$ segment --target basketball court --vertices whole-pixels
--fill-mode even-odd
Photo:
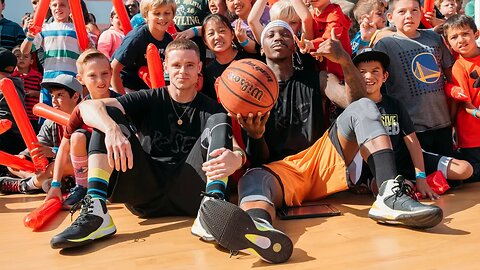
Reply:
[[[285,221],[277,221],[276,225],[289,234],[295,245],[292,257],[286,264],[272,265],[263,262],[251,255],[241,253],[231,258],[229,252],[199,240],[190,234],[190,228],[194,219],[181,217],[146,219],[140,219],[134,216],[121,204],[110,204],[108,207],[117,227],[117,234],[107,239],[98,241],[88,246],[72,250],[52,250],[49,245],[50,238],[64,229],[71,222],[69,212],[61,212],[40,232],[33,232],[23,226],[22,218],[41,203],[45,195],[0,195],[1,244],[0,251],[0,264],[2,269],[183,269],[354,269],[478,269],[478,249],[480,241],[480,183],[463,185],[444,195],[434,203],[444,209],[444,220],[437,227],[424,231],[391,226],[379,225],[367,217],[369,207],[374,199],[368,195],[356,195],[349,192],[340,193],[326,199],[342,212],[342,216]],[[79,211],[72,218],[78,217]]]

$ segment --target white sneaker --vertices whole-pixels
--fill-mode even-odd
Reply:
[[[201,223],[199,218],[200,212],[201,211],[199,211],[195,220],[191,228],[191,231],[192,235],[196,236],[207,242],[214,242],[215,238],[209,233]],[[205,196],[202,201],[200,205],[202,205],[206,200],[213,199],[213,198]]]

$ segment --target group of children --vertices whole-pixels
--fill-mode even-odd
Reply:
[[[26,158],[31,155],[49,158],[50,163],[44,172],[23,172],[9,168],[0,179],[0,193],[35,193],[43,189],[48,192],[47,198],[57,197],[63,200],[67,178],[73,175],[75,182],[64,202],[65,208],[71,208],[80,201],[84,204],[81,216],[95,215],[102,218],[94,232],[77,231],[80,220],[52,239],[52,248],[74,247],[114,233],[116,229],[104,206],[106,198],[111,195],[108,165],[120,172],[141,165],[133,164],[128,133],[137,132],[142,147],[154,160],[142,161],[160,166],[162,176],[178,169],[173,178],[183,179],[192,173],[177,163],[198,164],[197,160],[187,153],[196,149],[195,140],[213,156],[204,157],[204,165],[193,169],[205,173],[198,178],[207,182],[206,197],[202,201],[203,218],[196,218],[192,233],[208,240],[215,239],[222,244],[244,231],[237,226],[253,223],[257,228],[254,232],[286,246],[282,252],[262,251],[259,257],[270,262],[283,262],[290,257],[292,250],[287,236],[271,227],[275,207],[298,205],[311,199],[317,199],[337,191],[364,183],[378,196],[369,216],[378,222],[399,223],[414,227],[431,227],[440,222],[441,210],[413,203],[402,197],[414,187],[425,198],[435,199],[439,197],[427,183],[426,176],[439,170],[447,180],[479,181],[480,174],[480,129],[476,127],[480,112],[480,102],[477,89],[480,85],[480,50],[477,44],[479,33],[473,18],[461,14],[455,0],[435,1],[437,14],[423,14],[420,0],[359,0],[352,12],[360,30],[350,39],[351,20],[339,6],[327,0],[308,1],[292,0],[267,1],[233,0],[186,1],[158,0],[126,1],[132,18],[138,7],[145,24],[124,35],[117,14],[112,10],[110,28],[102,33],[98,41],[90,40],[92,48],[82,52],[79,47],[67,0],[51,0],[52,21],[45,23],[38,34],[29,30],[19,44],[2,43],[0,51],[0,77],[14,80],[33,128],[38,132],[39,143],[34,153],[13,148],[21,139],[15,127],[0,135],[0,150]],[[275,72],[281,89],[280,98],[270,114],[252,114],[245,118],[232,116],[243,130],[228,147],[210,151],[211,138],[204,144],[203,129],[210,124],[206,115],[216,115],[217,108],[191,90],[194,86],[216,102],[215,81],[233,60],[256,58],[266,62]],[[301,156],[312,152],[337,131],[341,136],[331,142],[347,168],[354,159],[349,153],[361,152],[366,164],[364,179],[350,178],[326,191],[306,191],[292,179],[306,174],[295,172]],[[115,143],[100,147],[98,134],[85,124],[98,128],[99,123],[109,123],[113,113],[101,106],[108,104],[127,114],[142,111],[140,101],[149,102],[145,106],[169,106],[162,113],[168,116],[168,124],[142,118],[150,115],[129,115],[135,126],[121,125],[121,132],[126,137],[110,138]],[[391,145],[380,149],[370,148],[369,143],[377,138],[354,133],[365,130],[361,123],[352,121],[351,126],[345,127],[346,118],[359,120],[351,115],[352,108],[370,107],[368,102],[351,103],[361,97],[366,97],[375,103]],[[193,215],[201,205],[197,200],[188,201],[196,206],[177,205],[173,197],[156,194],[152,200],[140,202],[130,198],[126,201],[130,210],[141,217],[174,213]],[[149,43],[155,44],[164,63],[168,93],[139,91],[149,86],[138,73],[147,65],[145,53]],[[247,156],[252,166],[270,163],[262,169],[249,171],[240,181],[239,192],[243,211],[231,205],[215,204],[216,199],[225,198],[226,179],[239,167],[245,166]],[[420,224],[396,215],[399,210],[388,204],[384,189],[398,184],[399,191],[392,195],[404,200],[420,213],[431,218],[428,224]],[[39,101],[72,115],[67,129],[48,119],[41,125],[31,109]],[[223,226],[208,215],[213,211],[230,211],[239,215],[236,227],[217,232]],[[0,92],[0,118],[13,120]],[[202,62],[180,57],[182,51],[195,51]],[[77,106],[82,100],[118,98],[99,103]],[[86,108],[99,109],[99,121],[86,113]],[[356,70],[352,72],[343,54],[351,55]],[[228,247],[233,249],[258,248],[248,243]],[[269,183],[258,189],[253,182],[259,178]],[[423,16],[433,28],[420,30]],[[151,185],[159,189],[175,185],[167,182]],[[87,210],[91,204],[104,209],[103,213]],[[385,169],[377,165],[380,156],[388,161]],[[89,155],[96,156],[94,169],[89,168]],[[184,122],[195,123],[194,129],[185,129]],[[177,33],[167,32],[173,22],[176,26]],[[122,177],[113,173],[116,188]],[[401,174],[410,181],[403,181],[391,172]],[[34,69],[42,62],[43,74]],[[382,208],[393,211],[389,219]],[[346,109],[337,120],[332,120],[340,111]],[[111,131],[102,126],[101,131],[108,135]],[[201,121],[193,116],[202,111]],[[268,196],[260,189],[271,188]],[[358,145],[350,146],[356,135]],[[181,40],[192,39],[196,46]],[[166,204],[165,209],[151,203]],[[162,102],[154,103],[152,98],[160,98]],[[221,166],[218,160],[231,162]],[[41,47],[44,54],[34,54]],[[1,12],[6,4],[1,0]]]

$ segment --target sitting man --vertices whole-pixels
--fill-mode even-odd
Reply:
[[[294,246],[287,235],[271,226],[276,208],[284,206],[298,206],[307,201],[315,201],[337,192],[347,189],[350,181],[348,174],[350,165],[362,166],[353,161],[358,152],[366,160],[377,181],[379,192],[368,216],[379,222],[397,224],[418,228],[428,228],[437,225],[443,218],[442,209],[436,206],[423,205],[409,196],[410,186],[406,185],[402,176],[397,176],[394,157],[389,138],[381,122],[379,112],[374,102],[364,97],[366,92],[363,78],[332,32],[332,38],[323,42],[315,53],[315,57],[324,57],[341,65],[345,78],[346,86],[341,85],[334,75],[306,69],[301,72],[293,68],[292,56],[295,50],[294,34],[288,23],[281,21],[272,21],[264,29],[261,36],[262,50],[265,54],[268,66],[273,70],[280,85],[280,93],[276,104],[270,113],[264,116],[251,114],[247,119],[236,117],[248,135],[246,152],[253,164],[267,164],[262,167],[249,170],[240,180],[238,188],[240,207],[221,200],[209,200],[201,205],[199,219],[206,229],[224,247],[233,251],[245,250],[257,255],[267,262],[280,263],[290,259]],[[321,133],[322,115],[321,101],[324,94],[333,102],[345,109],[328,131]]]
[[[191,40],[177,39],[166,47],[165,67],[170,76],[171,82],[169,86],[158,89],[140,91],[119,97],[84,101],[73,111],[66,133],[67,137],[84,123],[93,128],[89,144],[88,171],[88,190],[83,202],[81,213],[71,226],[52,238],[51,243],[52,248],[68,248],[84,245],[92,241],[116,233],[116,228],[106,206],[106,198],[113,202],[124,202],[129,210],[136,215],[143,217],[182,215],[194,216],[198,211],[202,199],[199,195],[207,182],[206,193],[210,196],[223,197],[228,176],[243,165],[243,152],[230,150],[237,144],[231,138],[231,125],[227,122],[228,118],[219,104],[196,90],[197,79],[202,66],[198,47]],[[112,75],[110,68],[98,71],[108,84],[101,83],[107,88]],[[88,89],[98,86],[97,80],[83,80]],[[84,74],[88,74],[97,69],[94,65],[84,65]],[[135,135],[128,118],[139,133],[140,141]],[[208,165],[203,164],[208,159]]]

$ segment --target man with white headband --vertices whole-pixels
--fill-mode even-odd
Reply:
[[[361,162],[353,161],[358,152],[366,160],[376,179],[380,191],[369,213],[370,217],[379,222],[399,224],[417,228],[428,228],[436,225],[444,218],[440,207],[424,205],[412,199],[402,177],[397,175],[390,140],[380,120],[380,115],[374,102],[364,97],[366,92],[364,80],[332,32],[332,38],[323,42],[315,53],[317,57],[325,57],[341,66],[345,75],[345,86],[334,75],[312,70],[297,71],[293,67],[292,56],[296,48],[292,31],[286,22],[272,21],[261,34],[262,51],[265,55],[268,66],[274,71],[280,86],[279,98],[271,113],[251,115],[246,119],[236,117],[248,135],[246,152],[253,165],[267,164],[262,167],[250,169],[240,180],[238,188],[240,207],[222,200],[208,200],[201,207],[200,221],[221,245],[233,251],[245,250],[270,263],[280,263],[290,259],[294,246],[287,235],[271,226],[276,208],[284,206],[300,206],[305,201],[315,201],[329,195],[346,189],[358,179],[348,176],[349,165],[361,166]],[[324,95],[345,110],[328,130],[324,132],[322,102]]]

